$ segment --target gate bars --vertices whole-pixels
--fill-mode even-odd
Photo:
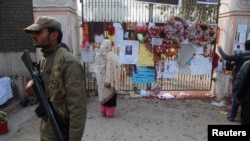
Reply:
[[[84,22],[101,22],[105,21],[120,22],[137,22],[146,23],[150,22],[157,23],[163,23],[172,16],[179,16],[181,13],[188,21],[192,20],[196,20],[194,18],[201,14],[197,9],[202,9],[204,12],[204,8],[197,8],[197,5],[191,5],[186,4],[185,7],[180,7],[172,5],[157,4],[153,4],[133,1],[134,0],[82,0],[82,17]],[[126,84],[121,87],[121,90],[133,90],[133,85],[135,85],[139,88],[144,90],[148,89],[152,90],[155,84],[159,84],[161,86],[161,90],[170,91],[206,91],[211,89],[212,80],[212,76],[213,72],[210,73],[212,74],[202,75],[178,74],[177,78],[157,79],[153,84],[133,84],[131,75],[125,75]],[[86,87],[88,91],[96,91],[97,89],[96,81],[93,73],[88,71],[90,66],[86,63],[85,70]],[[214,22],[212,23],[217,24],[218,14],[218,6],[212,6],[207,5],[206,8],[212,11],[208,18],[209,22]],[[192,11],[194,12],[185,16],[185,11]],[[177,58],[168,58],[168,60],[177,60]],[[192,9],[182,9],[187,8],[187,5]],[[188,0],[193,1],[195,0]]]

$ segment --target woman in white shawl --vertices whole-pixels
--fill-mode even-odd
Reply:
[[[96,74],[98,90],[98,93],[100,105],[100,111],[102,114],[102,116],[111,117],[113,117],[115,112],[117,97],[117,92],[119,89],[120,69],[115,69],[120,67],[118,61],[117,55],[115,55],[112,51],[112,45],[110,40],[106,39],[101,43],[101,45],[95,56],[96,70]]]

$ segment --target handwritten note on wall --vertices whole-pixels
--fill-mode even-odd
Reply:
[[[154,66],[153,57],[154,57],[152,52],[151,52],[146,48],[145,44],[140,44],[139,47],[139,55],[138,62],[138,66]]]

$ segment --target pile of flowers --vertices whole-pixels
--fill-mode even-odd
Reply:
[[[112,22],[108,25],[108,38],[112,43],[113,44],[115,40],[115,28]]]
[[[219,56],[217,53],[214,53],[212,57],[212,70],[214,70],[218,65],[220,57]]]
[[[1,111],[0,112],[0,123],[3,122],[7,121],[7,114],[5,112]]]

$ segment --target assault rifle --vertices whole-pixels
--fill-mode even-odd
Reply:
[[[38,70],[36,65],[32,61],[28,49],[25,49],[23,54],[21,57],[22,60],[26,67],[29,71],[33,80],[35,88],[39,102],[40,105],[38,106],[43,109],[53,128],[59,141],[67,141],[68,139],[68,134],[67,129],[63,127],[63,125],[62,121],[60,122],[58,121],[60,121],[57,116],[53,107],[47,97],[41,81],[40,76],[39,70]],[[38,116],[40,116],[39,114]]]

